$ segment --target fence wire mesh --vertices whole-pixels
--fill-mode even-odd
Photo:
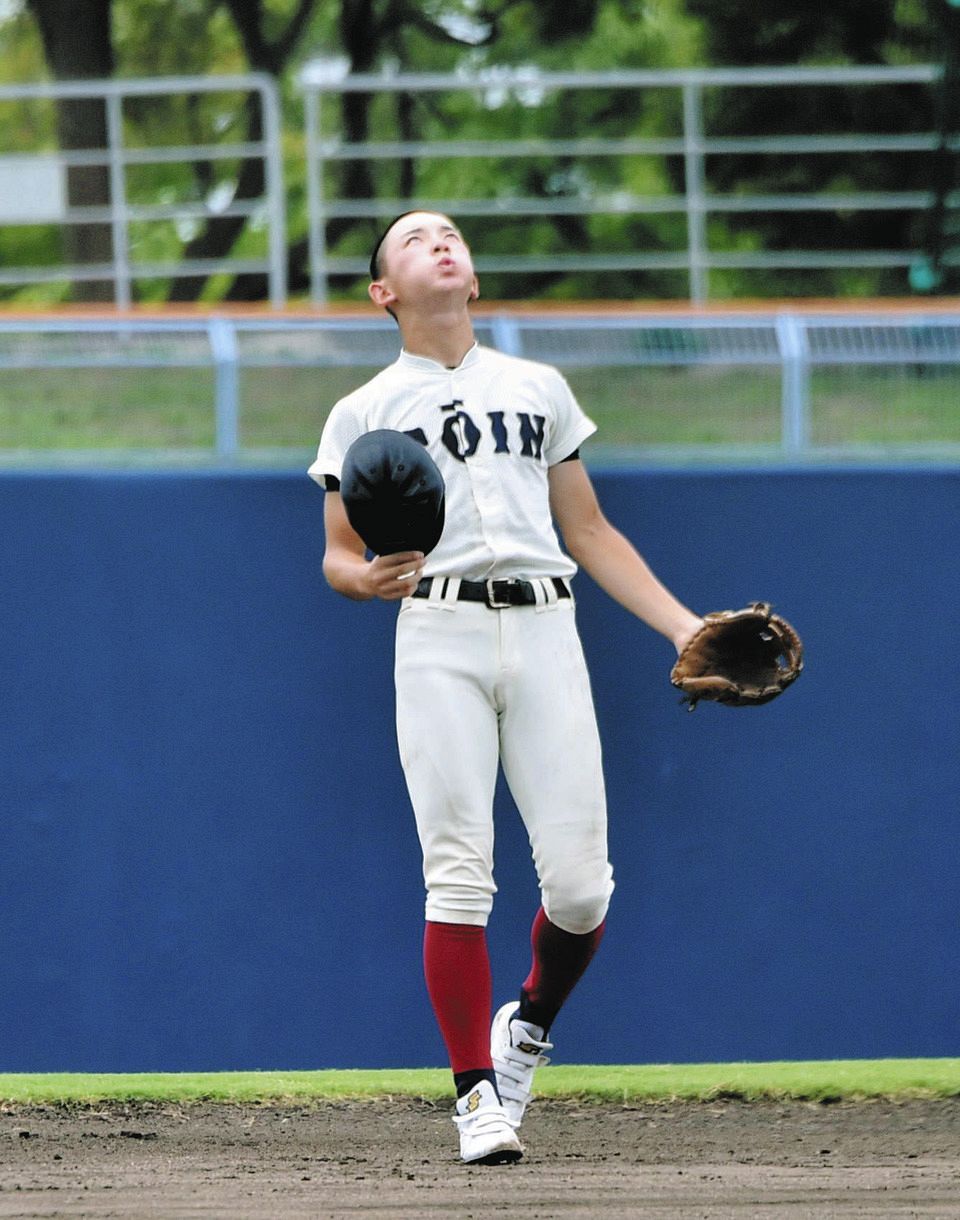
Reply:
[[[960,315],[916,311],[854,315],[752,314],[484,314],[475,319],[478,340],[511,354],[560,366],[599,431],[586,453],[597,460],[762,458],[770,461],[921,455],[960,461]],[[0,320],[0,458],[7,463],[66,459],[267,461],[296,464],[309,454],[334,403],[395,358],[401,346],[392,321],[358,316],[324,317],[73,320],[59,316],[50,320]]]

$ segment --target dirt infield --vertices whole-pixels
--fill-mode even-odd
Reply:
[[[171,1218],[293,1218],[522,1215],[525,1220],[640,1217],[960,1217],[960,1098],[936,1102],[788,1103],[731,1101],[613,1105],[536,1101],[523,1127],[528,1156],[518,1165],[498,1168],[466,1167],[458,1163],[449,1107],[408,1100],[324,1104],[305,1107],[211,1105],[0,1108],[0,1217]]]

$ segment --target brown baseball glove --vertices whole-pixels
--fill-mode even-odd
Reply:
[[[704,625],[686,644],[671,671],[671,682],[685,693],[682,699],[692,711],[700,699],[736,706],[760,705],[775,698],[797,679],[803,669],[803,645],[794,628],[783,618],[772,613],[770,604],[758,602],[740,610],[715,612],[705,615]]]

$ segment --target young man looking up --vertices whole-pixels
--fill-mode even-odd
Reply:
[[[399,601],[395,669],[397,728],[400,754],[422,849],[426,896],[424,966],[427,988],[454,1074],[461,1158],[467,1162],[502,1163],[523,1155],[517,1134],[554,1019],[598,947],[613,886],[607,852],[605,795],[595,714],[574,612],[571,579],[581,566],[608,594],[680,649],[703,622],[664,587],[628,540],[604,518],[578,450],[595,430],[556,369],[477,346],[468,308],[479,292],[469,249],[458,227],[446,215],[413,211],[392,222],[376,245],[371,262],[370,298],[397,319],[404,347],[397,361],[333,407],[309,474],[326,487],[324,572],[331,587],[350,598]],[[343,455],[359,435],[383,427],[408,433],[425,445],[444,476],[446,521],[441,539],[429,556],[413,552],[367,558],[364,543],[350,526],[338,491]],[[529,837],[543,900],[531,930],[532,965],[517,997],[498,1009],[491,1030],[492,984],[484,930],[494,901],[492,800],[499,761]]]

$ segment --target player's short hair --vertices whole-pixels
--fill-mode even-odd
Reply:
[[[421,209],[411,209],[395,216],[380,233],[373,246],[369,266],[370,278],[372,282],[378,280],[382,274],[382,269],[380,260],[381,248],[388,234],[397,222],[405,217]]]

